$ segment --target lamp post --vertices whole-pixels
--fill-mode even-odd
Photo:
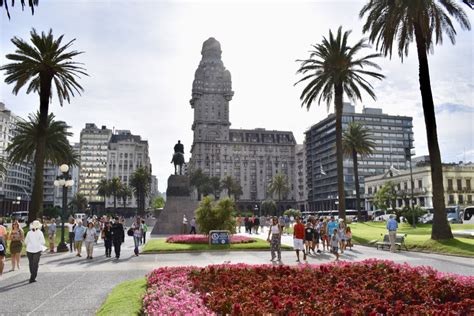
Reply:
[[[410,136],[409,143],[409,147],[406,151],[406,157],[409,161],[410,167],[410,175],[411,193],[410,205],[411,207],[412,219],[413,225],[412,223],[413,228],[416,228],[415,217],[415,207],[414,188],[414,184],[412,166],[412,153],[411,151],[413,147],[411,138]]]
[[[20,207],[19,207],[21,203],[21,196],[17,196],[16,200],[13,201],[12,204],[17,205],[19,205],[16,208],[16,212],[19,212],[20,211]]]
[[[57,252],[66,252],[69,250],[65,242],[64,237],[64,219],[66,215],[67,207],[67,198],[68,188],[73,186],[74,182],[68,172],[69,170],[69,165],[64,164],[59,167],[62,175],[58,176],[54,183],[55,187],[62,187],[62,194],[63,202],[62,200],[63,215],[61,216],[62,226],[61,236],[61,240],[57,248]]]

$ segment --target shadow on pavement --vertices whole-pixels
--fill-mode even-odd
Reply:
[[[28,278],[25,278],[24,280],[13,283],[3,287],[0,287],[0,293],[3,292],[17,288],[22,287],[29,284],[29,282]]]

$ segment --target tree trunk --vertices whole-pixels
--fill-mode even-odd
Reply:
[[[116,206],[117,202],[117,198],[115,194],[113,195],[114,201],[114,211],[116,214],[117,210],[117,204]]]
[[[356,150],[353,150],[352,156],[353,160],[354,178],[355,183],[356,199],[356,208],[357,212],[358,222],[360,222],[362,218],[361,214],[360,201],[360,188],[358,176],[358,163],[357,154]]]
[[[444,239],[452,239],[453,237],[450,226],[447,220],[445,205],[444,191],[442,169],[442,164],[438,141],[435,112],[431,87],[428,60],[426,50],[426,43],[419,25],[415,23],[414,27],[419,63],[419,78],[422,103],[424,114],[425,124],[430,161],[432,183],[433,195],[433,204],[434,212],[431,238],[435,240]]]
[[[51,86],[52,76],[44,75],[40,75],[40,105],[39,122],[34,162],[35,174],[32,195],[31,204],[28,217],[28,224],[34,220],[42,217],[43,209],[43,194],[44,170],[45,156],[46,134],[49,106],[49,102],[51,91]]]
[[[336,152],[337,174],[338,201],[338,212],[339,218],[345,220],[345,199],[344,188],[343,165],[342,135],[342,122],[343,100],[343,89],[342,84],[336,84],[335,87],[335,105],[336,127]]]

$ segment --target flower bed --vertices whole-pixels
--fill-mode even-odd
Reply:
[[[210,266],[203,268],[192,267],[160,268],[148,275],[148,292],[144,300],[144,311],[148,314],[212,315],[217,314],[248,315],[278,314],[299,315],[305,314],[310,315],[332,314],[345,315],[397,315],[402,314],[433,315],[474,315],[474,277],[465,277],[443,274],[429,267],[412,267],[391,262],[370,259],[362,262],[315,265],[307,265],[296,267],[263,265],[253,266],[243,264]]]
[[[209,240],[208,236],[204,235],[175,235],[168,237],[166,240],[167,243],[175,243],[196,244],[208,244]],[[246,237],[247,236],[232,235],[230,240],[232,244],[245,243],[249,243],[254,242],[256,241],[252,238]]]

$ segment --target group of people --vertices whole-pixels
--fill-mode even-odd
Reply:
[[[245,232],[250,234],[254,233],[255,234],[259,234],[259,228],[263,234],[265,226],[271,227],[273,219],[271,216],[261,216],[247,216],[243,217],[241,216],[237,216],[236,219],[237,232],[241,233],[241,227],[244,226]],[[289,229],[293,220],[290,217],[285,215],[286,216],[281,216],[277,218],[278,222],[283,228],[282,234],[289,233]]]
[[[337,262],[339,259],[339,251],[342,255],[348,246],[352,250],[352,233],[350,227],[346,225],[343,220],[336,221],[333,215],[329,220],[325,218],[308,217],[305,225],[298,216],[293,227],[293,245],[296,252],[297,262],[300,262],[300,252],[303,252],[303,260],[306,261],[308,255],[313,254],[315,255],[321,253],[320,244],[323,251],[329,251],[335,255]],[[275,261],[278,255],[278,262],[281,262],[281,238],[285,226],[281,223],[277,217],[273,217],[268,234],[267,241],[271,242],[271,261]]]

